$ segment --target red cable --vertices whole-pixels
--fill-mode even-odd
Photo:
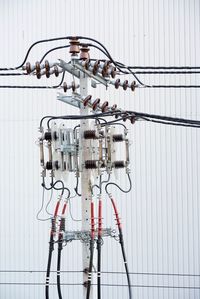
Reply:
[[[98,237],[101,237],[102,235],[102,201],[103,200],[99,199],[98,215]]]
[[[94,239],[95,235],[95,229],[94,214],[94,204],[91,200],[91,239],[95,240]]]
[[[114,199],[111,197],[110,197],[114,210],[116,218],[118,228],[121,229],[122,227],[119,216],[118,212]]]

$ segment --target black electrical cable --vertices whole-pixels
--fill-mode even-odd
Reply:
[[[125,252],[124,243],[122,228],[118,212],[115,202],[111,195],[109,195],[109,197],[111,201],[112,206],[114,210],[114,212],[116,219],[118,229],[119,237],[119,241],[121,248],[123,259],[124,264],[127,278],[129,294],[129,299],[132,299],[132,295],[131,284],[130,275],[128,267],[128,265]]]
[[[106,193],[109,194],[108,190],[108,186],[111,186],[112,185],[117,187],[121,192],[125,193],[129,193],[131,191],[132,187],[132,182],[130,176],[130,175],[127,171],[127,175],[129,182],[129,188],[127,190],[123,190],[119,185],[113,182],[109,182],[111,183],[106,184],[105,189]]]
[[[102,241],[101,237],[98,236],[97,243],[97,298],[100,299],[101,299],[101,251]]]
[[[62,299],[61,284],[60,280],[60,276],[61,260],[61,253],[63,248],[62,244],[63,240],[62,241],[62,236],[59,235],[58,244],[58,248],[57,263],[57,287],[58,295],[59,299]]]
[[[54,239],[52,231],[50,234],[49,249],[48,259],[46,275],[45,293],[45,298],[48,299],[49,299],[49,283],[51,268],[52,255],[54,248]]]
[[[64,80],[65,74],[65,70],[62,75],[62,77],[60,83],[58,85],[50,86],[43,86],[37,85],[39,86],[23,85],[25,86],[19,85],[0,85],[0,88],[7,88],[22,89],[55,89],[59,87],[60,87]]]
[[[73,38],[72,36],[65,36],[67,37],[62,37],[47,39],[40,40],[33,43],[29,48],[22,63],[18,66],[16,67],[4,68],[0,68],[0,71],[12,70],[16,70],[22,67],[26,61],[32,48],[38,44],[48,42],[63,40],[65,40]]]
[[[91,277],[92,270],[93,264],[94,248],[94,240],[95,239],[91,238],[90,243],[90,258],[88,271],[88,275],[90,275],[89,279],[88,277],[87,286],[86,299],[89,299],[90,297],[91,281],[92,278]]]
[[[101,299],[101,256],[102,238],[102,203],[101,199],[102,193],[102,175],[100,175],[99,182],[99,195],[98,212],[98,230],[97,247],[97,299]]]
[[[121,249],[123,257],[124,264],[127,278],[128,285],[129,291],[129,299],[132,299],[132,297],[131,284],[129,272],[128,265],[125,252],[124,243],[123,235],[121,227],[117,228],[119,229],[119,242],[121,246]]]
[[[61,46],[53,48],[52,48],[46,52],[40,60],[40,63],[42,63],[42,62],[47,55],[52,52],[57,50],[67,48],[71,46],[69,45],[64,45],[66,46]]]

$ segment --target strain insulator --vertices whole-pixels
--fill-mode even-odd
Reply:
[[[48,170],[52,170],[53,166],[51,161],[47,161],[49,162],[46,162],[46,169]]]
[[[71,85],[72,91],[75,92],[76,88],[75,82],[73,81]]]
[[[100,100],[98,97],[92,104],[92,109],[95,111],[97,108],[100,102]]]
[[[120,79],[118,79],[114,82],[116,83],[114,84],[116,89],[118,89],[120,85]]]
[[[46,70],[45,73],[46,77],[49,78],[50,76],[50,72]]]
[[[111,77],[114,79],[116,75],[117,72],[116,67],[113,67],[111,73]]]
[[[59,75],[59,73],[58,66],[54,66],[54,73],[57,78]]]
[[[111,108],[111,110],[115,111],[117,108],[117,104],[114,104]]]
[[[116,134],[112,136],[113,142],[122,142],[124,139],[123,134]]]
[[[125,166],[125,165],[124,161],[117,161],[113,162],[113,167],[116,168],[124,168]]]
[[[38,61],[35,63],[36,75],[39,80],[41,77],[41,72],[40,74],[41,69],[40,64]]]
[[[102,112],[106,112],[108,109],[108,101],[106,101],[102,104],[101,108]]]
[[[83,100],[83,104],[85,108],[91,100],[92,96],[90,95],[89,95]]]
[[[38,61],[35,63],[36,74],[39,73],[40,73],[41,69],[40,64]]]
[[[131,90],[134,91],[136,87],[136,81],[133,81],[131,84]]]
[[[96,60],[94,64],[92,72],[93,72],[93,75],[96,75],[98,71],[100,61],[99,63],[99,60]]]
[[[97,139],[98,138],[96,134],[96,131],[94,130],[87,130],[85,131],[84,132],[84,138],[87,139]]]
[[[50,67],[48,59],[47,61],[46,59],[44,65],[47,72],[51,71],[50,70]]]
[[[50,76],[50,68],[49,61],[47,60],[45,60],[45,65],[44,63],[45,69],[45,74],[48,79]]]
[[[126,90],[128,86],[128,80],[125,80],[123,83],[123,89]]]
[[[110,61],[105,61],[104,65],[103,66],[102,73],[103,77],[107,76],[109,67],[110,65]]]
[[[130,117],[130,120],[132,124],[134,124],[136,120],[136,117],[134,115]]]
[[[84,64],[85,69],[88,70],[90,65],[90,59],[87,59]]]
[[[97,169],[98,167],[98,162],[95,160],[86,160],[85,163],[85,168],[88,169]]]
[[[25,68],[27,72],[27,74],[30,74],[32,70],[31,71],[31,66],[30,62],[27,62]]]
[[[66,82],[63,83],[63,88],[64,92],[67,92],[68,87]]]
[[[79,40],[75,37],[73,37],[70,42],[70,48],[69,53],[72,53],[70,54],[75,55],[80,52],[79,45]]]
[[[82,45],[81,49],[80,50],[80,58],[81,60],[85,60],[90,59],[89,53],[88,53],[90,49],[89,50],[88,45]]]

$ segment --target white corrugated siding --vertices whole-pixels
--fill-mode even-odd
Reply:
[[[196,129],[172,127],[140,122],[129,128],[132,142],[131,154],[133,189],[132,193],[126,196],[116,194],[123,221],[130,272],[194,274],[198,276],[161,276],[132,274],[133,297],[138,299],[185,298],[195,299],[200,298],[200,255],[199,191],[200,161],[200,131]],[[30,44],[39,39],[76,34],[95,38],[104,44],[116,60],[133,65],[200,65],[200,4],[198,0],[108,0],[47,1],[15,0],[0,0],[0,67],[20,64]],[[36,214],[41,204],[40,174],[38,150],[34,143],[38,136],[37,129],[41,117],[50,114],[70,113],[75,110],[56,101],[56,91],[44,90],[32,90],[0,89],[0,135],[1,139],[0,220],[1,233],[0,252],[0,270],[25,270],[46,270],[49,223],[36,221]],[[158,114],[200,119],[199,89],[155,90],[144,89],[136,90],[135,94],[115,90],[111,87],[107,92],[103,88],[91,92],[95,95],[107,99],[123,108]],[[44,283],[45,273],[10,273],[0,272],[0,298],[7,299],[44,298],[44,287],[40,285],[7,285],[2,283]],[[122,271],[123,267],[118,244],[112,240],[104,240],[103,271]],[[73,242],[63,250],[63,270],[81,270],[79,243]],[[200,76],[160,76],[140,76],[147,83],[179,84],[190,83],[199,84]],[[103,298],[128,298],[127,287],[103,287]],[[61,43],[54,43],[36,47],[30,56],[30,61],[34,62],[40,59],[45,50]],[[63,292],[66,298],[79,298],[81,287],[63,286]],[[104,283],[126,284],[126,278],[121,275],[104,275]],[[29,78],[0,78],[0,84],[26,84]],[[62,282],[81,283],[81,277],[78,273],[67,274],[63,275]],[[115,225],[110,219],[113,212],[105,211],[104,224]],[[80,199],[72,205],[74,216],[79,217],[76,206],[80,205]],[[63,50],[49,58],[67,57]],[[51,298],[57,298],[55,285],[51,292]],[[70,227],[77,227],[76,223],[69,221]],[[125,185],[126,181],[122,179],[119,184]],[[106,198],[104,205],[110,205]]]

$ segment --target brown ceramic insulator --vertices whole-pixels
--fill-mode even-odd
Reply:
[[[91,100],[92,96],[90,95],[89,95],[83,100],[83,104],[85,108]]]
[[[79,41],[75,36],[72,40],[71,38],[70,44],[70,48],[69,53],[72,53],[70,54],[75,55],[80,52],[79,45]]]
[[[117,108],[117,104],[114,104],[111,108],[111,110],[115,111]]]
[[[106,77],[107,75],[107,73],[103,68],[101,73],[103,77]]]
[[[136,117],[135,116],[131,116],[130,119],[131,124],[134,124],[136,120]]]
[[[110,62],[110,61],[105,61],[104,65],[103,66],[103,70],[106,74],[109,68]]]
[[[131,90],[134,91],[136,87],[136,81],[133,81],[131,84]]]
[[[37,61],[35,64],[36,74],[39,74],[41,70],[40,63]]]
[[[100,99],[98,98],[93,102],[92,107],[94,111],[96,110],[100,102]]]
[[[38,79],[42,78],[41,77],[41,73],[36,73],[37,80]]]
[[[114,79],[116,75],[117,72],[116,67],[113,67],[111,73],[111,77]]]
[[[85,60],[90,59],[89,53],[88,53],[90,49],[89,49],[87,45],[83,46],[82,46],[80,50],[80,58],[81,60]]]
[[[123,83],[123,89],[126,90],[128,86],[128,80],[125,80]]]
[[[72,91],[75,92],[76,88],[74,80],[72,83]]]
[[[96,60],[94,64],[92,72],[93,72],[93,75],[96,75],[98,71],[100,61],[99,63],[99,60]]]
[[[87,59],[85,62],[84,66],[87,71],[89,68],[90,63],[90,59]]]
[[[65,82],[64,81],[63,86],[64,92],[67,92],[67,83]]]
[[[120,85],[120,79],[117,79],[115,82],[115,88],[118,89]]]
[[[101,108],[102,112],[106,112],[108,109],[108,101],[106,101],[102,104]]]
[[[48,79],[50,77],[50,73],[49,70],[47,70],[46,69],[45,74]]]
[[[58,66],[54,66],[54,73],[57,78],[59,75],[59,73]]]
[[[31,66],[30,62],[27,62],[26,65],[25,70],[26,68],[27,74],[29,74],[31,73]]]
[[[50,69],[49,61],[47,60],[45,60],[45,63],[44,63],[46,71],[48,72]]]

